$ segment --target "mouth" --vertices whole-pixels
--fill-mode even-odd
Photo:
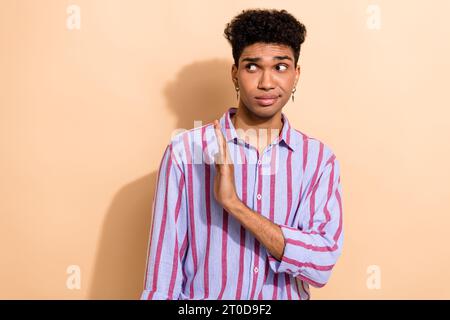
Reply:
[[[278,99],[280,97],[275,95],[272,95],[268,96],[261,96],[255,97],[256,102],[261,106],[269,106],[273,105]]]

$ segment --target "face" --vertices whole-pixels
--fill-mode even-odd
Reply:
[[[233,65],[232,70],[232,77],[235,87],[239,87],[240,98],[239,107],[243,107],[256,116],[260,118],[269,118],[280,112],[289,99],[292,92],[298,81],[300,73],[300,66],[295,67],[294,56],[293,50],[289,46],[274,44],[258,43],[245,47],[239,59],[239,68]]]

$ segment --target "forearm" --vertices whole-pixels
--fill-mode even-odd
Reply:
[[[252,233],[255,237],[270,253],[274,257],[279,260],[283,257],[285,242],[283,234],[279,226],[263,216],[247,207],[242,201],[239,199],[225,206],[225,210],[231,214],[244,228]]]

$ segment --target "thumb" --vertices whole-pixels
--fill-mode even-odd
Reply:
[[[215,155],[214,153],[214,163],[217,171],[218,168],[219,169],[221,163],[221,159],[220,154],[218,151]]]
[[[216,153],[215,152],[214,157],[215,163],[219,165],[225,164],[225,158],[224,153],[223,155],[220,151]]]

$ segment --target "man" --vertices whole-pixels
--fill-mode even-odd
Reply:
[[[149,247],[144,290],[140,299],[310,299],[309,285],[321,287],[328,281],[333,267],[341,253],[343,240],[340,166],[332,150],[319,141],[291,127],[282,109],[295,92],[300,73],[298,62],[300,47],[306,35],[306,28],[285,10],[246,10],[234,18],[226,27],[225,34],[232,46],[234,61],[231,73],[239,100],[238,108],[230,108],[218,121],[177,135],[166,148],[160,167],[153,208],[154,214]]]

